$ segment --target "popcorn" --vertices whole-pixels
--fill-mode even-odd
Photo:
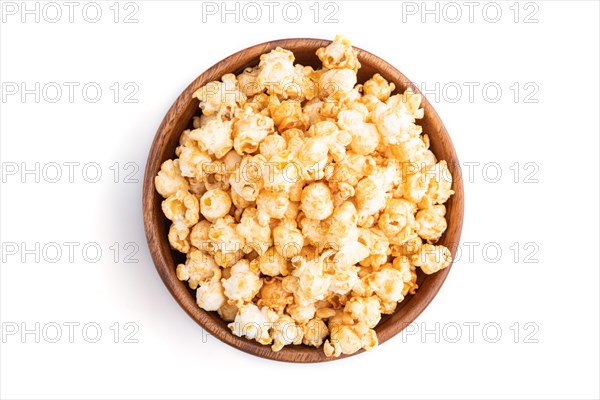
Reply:
[[[419,204],[419,208],[428,208],[436,204],[444,204],[454,192],[451,188],[452,184],[452,176],[448,168],[446,161],[442,160],[434,166],[429,169],[428,173],[431,177],[428,190]]]
[[[200,127],[191,131],[190,138],[196,140],[200,149],[217,158],[221,158],[232,149],[233,145],[232,132],[232,111],[226,108],[221,112],[209,116],[203,115],[200,120]]]
[[[363,86],[363,92],[365,96],[372,96],[376,97],[378,101],[384,102],[388,100],[395,87],[394,83],[389,83],[379,74],[375,74],[372,78],[365,82]]]
[[[329,290],[332,295],[338,294],[341,295],[345,295],[351,291],[353,287],[357,284],[359,280],[358,273],[359,268],[352,266],[344,268],[336,268],[330,285]],[[333,296],[328,298],[328,300],[332,300]]]
[[[229,193],[232,200],[233,205],[236,209],[235,212],[241,214],[246,208],[255,206],[255,200],[247,200],[245,199],[239,194],[233,190]]]
[[[189,228],[180,225],[172,224],[169,230],[168,237],[169,242],[172,248],[182,253],[188,253],[190,249],[190,244],[188,236],[190,231]]]
[[[369,113],[372,113],[375,108],[376,108],[378,104],[383,103],[375,95],[371,94],[364,94],[358,101],[366,107]]]
[[[214,252],[215,256],[215,260],[221,267],[229,267],[236,263],[241,256],[243,250],[245,245],[245,239],[238,233],[235,221],[229,214],[224,217],[217,219],[210,227],[208,233],[208,241]]]
[[[317,98],[315,98],[310,101],[306,102],[303,108],[303,118],[305,126],[312,126],[318,122],[323,120],[323,116],[321,114],[321,108],[323,107],[324,103]]]
[[[320,250],[325,247],[329,247],[329,243],[327,239],[327,229],[320,220],[313,219],[302,217],[300,216],[299,225],[302,230],[302,234],[307,244],[315,247]]]
[[[374,330],[366,328],[364,324],[360,324],[353,325],[337,325],[331,328],[330,329],[330,340],[325,341],[324,350],[326,356],[332,356],[336,357],[342,354],[352,354],[363,348],[366,350],[372,350],[378,343],[378,341]]]
[[[175,152],[177,156],[178,157],[179,157],[183,148],[187,146],[194,146],[196,145],[192,139],[190,137],[191,129],[187,129],[182,132],[182,133],[179,139],[179,145],[176,149]],[[200,117],[193,117],[195,122],[196,120],[200,121]]]
[[[436,246],[429,244],[423,244],[420,252],[412,256],[411,260],[414,265],[420,267],[425,274],[432,274],[447,267],[452,261],[452,257],[449,250],[443,246]]]
[[[238,195],[243,199],[250,202],[255,201],[259,194],[263,184],[262,166],[266,160],[263,156],[259,155],[254,156],[244,156],[230,183],[232,191]]]
[[[351,92],[357,82],[357,77],[355,73],[352,69],[333,69],[326,71],[320,76],[318,84],[319,90],[319,96],[321,99],[325,99],[331,96],[338,99],[343,98]]]
[[[228,193],[220,189],[212,189],[203,194],[200,200],[200,205],[201,213],[208,221],[213,222],[229,213],[232,203],[231,199]]]
[[[376,126],[370,123],[364,122],[364,117],[360,112],[353,110],[343,110],[338,115],[338,123],[341,128],[346,130],[350,135],[352,139],[350,145],[351,149],[357,154],[366,155],[373,153],[379,144],[379,133]]]
[[[327,300],[321,300],[315,303],[318,308],[317,309],[315,314],[316,318],[326,320],[333,317],[337,314],[336,308],[333,308],[331,303],[328,300],[330,300],[334,297],[331,297]]]
[[[393,314],[397,307],[399,303],[394,301],[384,302],[382,300],[381,305],[381,313],[382,315]]]
[[[262,344],[270,344],[272,341],[269,332],[274,322],[278,319],[278,315],[274,312],[266,307],[259,308],[253,304],[245,304],[240,307],[234,321],[227,326],[235,336],[244,336],[249,339],[253,339]]]
[[[374,328],[379,322],[381,318],[381,313],[380,306],[381,300],[376,296],[364,297],[353,297],[345,306],[344,311],[352,316],[352,318],[360,322],[364,322],[369,328]]]
[[[405,164],[404,173],[430,167],[436,163],[435,155],[431,152],[421,138],[411,138],[395,145],[391,145],[390,147],[392,155],[401,162]]]
[[[294,85],[289,85],[286,92],[287,95],[294,98],[299,101],[310,100],[314,99],[317,94],[317,83],[318,77],[321,72],[320,71],[316,71],[310,66],[303,66],[299,64],[296,64],[295,69]]]
[[[338,132],[338,128],[335,123],[325,120],[327,121],[320,121],[314,124],[309,128],[307,133],[310,137],[329,138]]]
[[[426,171],[419,171],[419,172],[409,175],[405,178],[403,189],[402,192],[405,198],[415,203],[419,203],[427,193],[429,185],[431,179],[431,175],[427,174]]]
[[[352,202],[346,201],[335,208],[326,235],[326,239],[328,243],[334,243],[339,248],[350,244],[357,243],[359,233],[359,229],[357,226],[358,218],[356,208]]]
[[[289,260],[299,255],[304,245],[304,238],[301,231],[297,228],[295,223],[283,222],[273,228],[273,239],[277,253]]]
[[[359,242],[355,241],[340,248],[333,258],[333,261],[336,269],[345,270],[357,264],[366,258],[370,255],[370,251],[366,246]]]
[[[292,262],[295,268],[291,275],[298,278],[298,283],[297,294],[305,299],[315,300],[320,300],[324,298],[331,284],[332,276],[325,271],[325,258],[329,256],[331,252],[325,252],[317,258],[311,260],[307,260],[300,256],[293,259]]]
[[[402,256],[400,257],[396,257],[393,262],[393,268],[398,269],[402,274],[402,278],[404,282],[404,287],[402,291],[402,295],[405,296],[410,293],[411,294],[415,294],[415,292],[418,287],[417,280],[416,267],[412,264],[407,256]]]
[[[423,114],[423,109],[418,108],[421,101],[421,96],[413,93],[411,89],[407,89],[403,95],[399,94],[389,97],[385,103],[377,104],[371,113],[371,118],[377,127],[381,136],[383,144],[388,145],[394,145],[419,136],[421,129],[415,123],[415,118],[422,118]]]
[[[211,116],[225,107],[235,107],[241,105],[245,100],[245,96],[237,89],[239,88],[236,76],[232,74],[226,74],[221,78],[221,82],[215,81],[211,82],[194,92],[192,96],[200,100],[199,106],[202,110],[203,115],[207,116]]]
[[[276,133],[271,135],[266,136],[260,144],[259,147],[259,153],[264,156],[266,160],[270,160],[273,157],[285,151],[287,144],[286,140],[279,134]]]
[[[237,75],[238,86],[242,94],[249,98],[248,103],[253,103],[253,99],[250,99],[251,97],[261,93],[261,89],[257,83],[257,79],[260,69],[256,67],[254,68],[246,68],[241,74]]]
[[[282,137],[287,141],[287,149],[292,156],[295,157],[298,155],[300,149],[304,143],[306,136],[304,132],[299,129],[293,128],[281,132]]]
[[[361,66],[357,57],[358,51],[353,49],[349,40],[342,35],[336,35],[335,40],[329,45],[327,47],[318,49],[316,54],[323,64],[323,68],[332,69],[347,68],[353,70],[355,74]]]
[[[316,311],[314,304],[302,305],[294,303],[286,308],[286,312],[299,324],[305,324],[309,321],[314,318]]]
[[[303,169],[295,159],[294,155],[289,150],[285,150],[272,156],[268,162],[262,164],[262,172],[264,185],[264,189],[274,191],[282,191],[289,194],[290,200],[295,201],[292,195],[294,186],[303,184],[301,177]]]
[[[303,330],[301,326],[297,325],[291,317],[287,315],[281,315],[274,324],[273,331],[273,341],[272,350],[276,352],[281,350],[285,346],[291,344],[298,344],[302,343],[303,337]]]
[[[332,43],[316,52],[323,65],[321,69],[295,64],[294,53],[279,47],[260,57],[260,65],[249,67],[236,76],[229,73],[195,91],[202,115],[192,117],[191,127],[182,131],[174,158],[163,163],[154,180],[156,191],[163,197],[162,212],[172,222],[167,238],[172,248],[187,255],[184,263],[177,264],[176,276],[196,292],[197,306],[207,311],[216,311],[234,334],[271,346],[272,351],[285,351],[283,347],[301,344],[322,348],[327,357],[373,349],[379,343],[375,330],[383,315],[393,313],[401,301],[418,290],[417,267],[429,275],[449,266],[453,258],[448,248],[437,244],[447,227],[445,204],[453,193],[451,172],[445,160],[438,161],[430,148],[430,138],[417,123],[424,115],[421,96],[410,88],[398,94],[395,85],[377,73],[364,82],[358,82],[359,54],[345,37],[338,35]]]
[[[266,278],[263,280],[263,284],[259,292],[259,299],[257,302],[257,306],[266,306],[277,312],[278,314],[282,314],[286,307],[287,306],[293,303],[293,295],[290,293],[284,290],[282,283],[282,279],[278,277],[273,278]]]
[[[179,166],[179,159],[174,160],[168,160],[163,163],[160,170],[155,178],[155,186],[157,191],[165,198],[167,198],[173,195],[180,190],[188,190],[189,185],[185,178],[182,175]]]
[[[295,73],[293,62],[295,58],[292,52],[279,47],[266,54],[260,55],[259,72],[255,83],[261,88],[266,88],[268,94],[273,95],[282,95],[287,87],[294,81]]]
[[[270,114],[278,131],[282,132],[288,129],[297,128],[303,130],[305,129],[301,104],[299,101],[293,100],[286,100],[282,102],[274,101],[270,103]]]
[[[303,334],[303,338],[302,343],[308,346],[319,347],[323,344],[324,339],[329,335],[329,331],[326,324],[322,319],[318,318],[313,318],[303,325],[302,324]]]
[[[206,191],[206,186],[204,182],[200,181],[195,178],[190,178],[188,179],[189,187],[189,192],[197,196],[197,197],[201,197]]]
[[[323,220],[328,217],[333,213],[333,208],[334,208],[329,187],[325,184],[321,182],[318,182],[307,185],[302,191],[301,202],[301,208],[307,217],[316,220]]]
[[[222,286],[218,279],[216,279],[208,282],[199,287],[198,288],[196,294],[196,300],[199,307],[207,311],[217,311],[223,306],[226,301]]]
[[[270,134],[274,133],[274,123],[272,118],[254,112],[250,107],[246,107],[236,113],[236,120],[233,126],[233,147],[239,155],[249,154],[257,151],[262,140]]]
[[[363,217],[372,215],[382,210],[386,205],[387,195],[384,189],[379,185],[377,180],[370,176],[362,179],[357,184],[356,189],[355,198],[359,215]]]
[[[178,190],[175,194],[170,196],[162,202],[162,210],[166,217],[172,221],[175,226],[191,227],[197,223],[199,219],[199,203],[197,198],[188,192],[183,190]]]
[[[299,209],[300,205],[300,201],[290,201],[290,202],[286,211],[284,215],[284,221],[290,221],[290,223],[294,222],[294,225],[298,225],[296,223],[300,210]],[[290,196],[290,200],[292,200],[292,196]]]
[[[271,247],[263,254],[257,259],[257,264],[258,268],[262,274],[269,276],[285,276],[289,274],[288,261],[281,254],[276,251],[274,247]]]
[[[265,115],[269,113],[268,110],[271,101],[271,97],[264,93],[260,93],[248,99],[244,106],[250,108],[253,112],[258,113]]]
[[[389,239],[385,236],[381,230],[374,228],[370,228],[368,229],[361,229],[359,235],[359,241],[370,249],[370,255],[360,263],[363,266],[370,266],[376,269],[387,262],[388,257],[391,252]]]
[[[430,208],[419,210],[416,215],[416,222],[418,227],[416,231],[418,235],[429,243],[434,243],[438,241],[446,229],[447,225],[446,221],[444,217],[446,213],[446,209],[444,205],[437,205]]]
[[[302,179],[298,179],[290,186],[289,191],[290,200],[293,202],[297,202],[300,203],[301,199],[302,195],[302,191],[305,185],[306,185],[306,181]],[[299,209],[300,204],[298,204],[298,211]]]
[[[306,139],[298,152],[298,160],[304,168],[303,170],[313,179],[316,180],[321,179],[325,167],[327,162],[327,157],[329,148],[327,140],[319,137],[311,137]]]
[[[239,307],[246,303],[248,303],[256,296],[262,285],[262,281],[255,273],[250,270],[249,262],[246,260],[241,260],[233,266],[231,272],[231,276],[227,279],[222,279],[221,281],[224,289],[224,293],[232,304],[235,304]]]
[[[401,272],[389,266],[387,266],[374,273],[372,277],[371,286],[374,290],[375,294],[384,302],[388,301],[399,302],[403,300],[404,296],[401,294],[404,287],[404,283]]]
[[[242,158],[235,150],[230,150],[220,159],[222,167],[222,171],[219,172],[228,177],[232,175],[237,170],[241,163]]]
[[[421,104],[422,100],[422,95],[414,93],[414,90],[409,86],[402,95],[398,94],[389,98],[387,102],[388,105],[394,107],[405,110],[413,119],[419,119],[423,118],[424,114],[424,109],[419,108]]]
[[[182,281],[187,281],[191,289],[195,289],[200,285],[215,280],[219,280],[221,276],[221,270],[212,257],[199,250],[195,249],[187,254],[187,258],[185,264],[179,264],[176,270],[177,278]]]
[[[352,142],[353,138],[351,134],[345,131],[338,131],[330,137],[328,144],[329,144],[329,152],[331,156],[335,162],[339,162],[343,160],[347,153],[347,146]]]
[[[260,256],[272,245],[271,234],[271,230],[268,225],[259,223],[257,208],[248,207],[243,211],[240,222],[236,227],[236,230],[239,236],[243,238],[246,244],[244,251],[248,253],[252,250],[256,251]]]
[[[348,294],[341,294],[330,291],[325,297],[324,301],[328,303],[330,308],[333,310],[338,310],[342,309],[350,298]],[[325,318],[325,316],[320,313],[319,317]]]
[[[410,239],[415,223],[415,219],[416,205],[408,200],[391,198],[387,202],[386,208],[379,218],[378,226],[392,244],[402,244]]]
[[[211,224],[208,220],[203,220],[194,225],[190,233],[189,239],[192,246],[203,251],[208,252],[213,249],[209,245],[208,234]]]
[[[282,219],[287,211],[290,201],[286,192],[282,191],[278,191],[262,190],[259,195],[256,201],[259,217],[259,221],[266,226],[269,222],[270,218],[277,219]]]

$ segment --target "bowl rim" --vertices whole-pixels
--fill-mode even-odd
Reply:
[[[221,341],[237,349],[252,355],[281,362],[295,362],[308,363],[333,361],[364,353],[363,349],[353,354],[336,357],[325,357],[322,348],[309,348],[305,346],[287,346],[278,352],[273,352],[269,346],[262,345],[257,342],[235,336],[228,330],[223,334],[223,326],[214,322],[209,312],[204,311],[193,302],[193,307],[181,289],[183,283],[174,277],[174,266],[169,262],[161,248],[160,243],[168,239],[158,234],[157,222],[153,217],[155,198],[160,195],[154,190],[154,177],[163,161],[159,160],[156,151],[167,132],[181,111],[181,103],[203,84],[220,79],[224,73],[236,71],[222,71],[222,65],[236,62],[248,53],[262,54],[277,47],[293,50],[299,48],[298,43],[303,43],[302,47],[309,47],[306,42],[311,42],[311,47],[323,47],[332,42],[331,40],[311,38],[288,38],[268,41],[253,45],[229,55],[211,66],[195,78],[177,97],[163,118],[157,130],[148,153],[142,189],[142,211],[147,242],[154,265],[161,279],[175,300],[186,313],[207,332]],[[441,119],[431,104],[415,84],[394,66],[381,58],[361,48],[353,46],[359,52],[359,59],[366,57],[386,67],[388,72],[399,78],[393,82],[402,82],[422,96],[422,105],[429,117],[440,123],[439,133],[446,137],[445,145],[451,156],[455,168],[452,170],[454,195],[460,198],[452,207],[458,207],[458,217],[454,224],[454,240],[447,245],[452,254],[456,254],[461,235],[464,216],[464,191],[461,173],[456,152],[450,136]],[[425,296],[413,305],[402,324],[397,322],[387,325],[380,323],[376,329],[380,345],[399,333],[418,318],[436,296],[450,271],[454,261],[454,257],[451,264],[443,270],[428,276],[434,283]],[[242,65],[239,69],[250,65]],[[451,161],[445,158],[449,165]]]

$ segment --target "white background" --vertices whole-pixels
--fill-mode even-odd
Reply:
[[[279,4],[270,23],[265,4],[261,22],[234,21],[234,14],[222,25],[220,14],[203,16],[202,2],[135,1],[133,7],[120,3],[117,24],[112,1],[99,3],[103,13],[98,23],[87,22],[82,15],[83,1],[75,10],[70,24],[67,6],[58,1],[63,18],[54,24],[55,10],[48,8],[37,23],[33,14],[21,23],[21,1],[15,16],[4,0],[0,32],[2,97],[0,106],[2,177],[1,208],[2,262],[0,284],[2,331],[0,389],[1,398],[228,398],[321,397],[482,398],[486,397],[599,398],[599,355],[598,160],[599,138],[599,3],[543,1],[513,5],[514,1],[477,5],[469,22],[469,7],[462,2],[437,4],[439,14],[423,15],[422,3],[340,1],[320,11],[315,24],[313,2],[298,2],[303,15],[298,23],[286,22]],[[462,253],[438,296],[407,334],[399,335],[371,353],[319,365],[283,364],[250,356],[207,336],[178,306],[159,279],[147,250],[141,216],[141,182],[148,150],[159,123],[176,97],[197,75],[231,53],[260,42],[285,37],[333,38],[336,33],[345,33],[355,44],[384,58],[425,88],[451,135],[463,167],[466,200]],[[104,90],[96,104],[83,97],[81,88],[91,81]],[[33,93],[21,98],[21,83],[31,90],[40,82],[40,100]],[[103,176],[94,184],[94,163],[82,174],[83,165],[97,162]],[[52,81],[63,87],[62,99],[52,104],[55,94]],[[71,103],[64,82],[78,82]],[[71,184],[65,162],[78,162]],[[136,103],[125,103],[125,95],[137,87]],[[33,169],[37,161],[41,172],[22,175],[23,167]],[[87,342],[95,337],[94,325],[103,329],[98,343]],[[124,17],[135,10],[136,23],[123,23]],[[76,242],[72,261],[64,242]],[[78,323],[70,344],[68,322]],[[325,16],[335,10],[336,22],[324,23]],[[116,81],[120,89],[116,104],[111,87]],[[62,178],[55,184],[56,163],[61,165]],[[96,246],[103,250],[99,261],[92,263]],[[497,7],[503,11],[498,22],[492,23]],[[465,163],[478,163],[470,175]],[[63,335],[54,343],[58,323]],[[453,24],[457,8],[463,17]],[[254,10],[247,9],[246,17],[254,18]]]

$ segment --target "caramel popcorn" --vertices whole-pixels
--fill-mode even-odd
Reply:
[[[215,222],[216,220],[225,216],[229,213],[232,203],[231,199],[228,193],[220,189],[207,190],[201,197],[200,202],[200,210],[202,215],[210,222]]]
[[[263,139],[274,132],[274,121],[269,117],[255,112],[248,106],[236,113],[235,122],[233,126],[233,147],[239,155],[255,153]]]
[[[309,346],[320,347],[323,343],[324,339],[329,335],[329,331],[326,324],[321,318],[315,318],[310,320],[302,326],[303,332],[303,339],[302,343]]]
[[[289,316],[284,314],[280,316],[274,324],[272,335],[273,339],[272,351],[280,351],[285,346],[291,344],[298,344],[302,343],[303,335],[303,330],[301,326],[297,325],[293,319]]]
[[[176,266],[176,276],[196,292],[196,303],[205,311],[216,311],[235,335],[267,345],[275,352],[293,344],[319,347],[330,357],[372,349],[378,345],[376,329],[383,315],[393,313],[400,302],[418,290],[418,273],[431,274],[449,266],[453,258],[448,249],[438,244],[447,228],[445,204],[452,194],[452,176],[445,160],[438,160],[430,149],[430,139],[417,122],[424,116],[421,96],[409,88],[402,93],[379,73],[362,83],[358,82],[359,54],[345,37],[338,35],[332,43],[316,52],[323,65],[321,70],[295,63],[294,53],[279,47],[261,56],[259,64],[245,69],[240,75],[228,74],[198,89],[192,96],[199,100],[200,115],[193,118],[192,127],[181,132],[175,158],[164,162],[155,178],[155,189],[163,197],[162,210],[171,223],[167,238],[172,248],[186,255],[185,262]]]
[[[184,190],[178,190],[175,194],[170,196],[162,202],[162,210],[166,217],[172,221],[176,230],[188,230],[186,229],[193,226],[199,221],[199,204],[198,200],[195,196]]]
[[[200,119],[200,124],[199,128],[193,130],[189,135],[191,139],[196,141],[200,149],[217,158],[223,157],[226,153],[232,149],[233,145],[233,141],[231,137],[232,127],[232,113],[231,108],[223,108],[218,113],[209,116],[203,115]]]
[[[308,185],[303,189],[301,199],[301,209],[308,218],[318,220],[324,220],[332,214],[334,208],[329,187],[324,182],[317,182]]]
[[[224,304],[226,300],[224,293],[223,287],[218,279],[213,279],[197,288],[197,302],[198,306],[207,311],[216,311],[220,309]]]
[[[263,254],[256,260],[258,268],[263,275],[268,276],[287,276],[289,273],[288,261],[280,253],[276,251],[275,247],[271,247]]]
[[[187,258],[185,264],[180,264],[177,266],[176,273],[179,280],[188,281],[190,288],[195,289],[202,283],[207,282],[215,278],[220,279],[221,273],[219,266],[215,262],[213,258],[199,250],[196,249],[187,254]]]
[[[419,210],[416,215],[415,221],[418,227],[416,231],[418,235],[429,243],[436,243],[446,229],[447,225],[445,218],[446,209],[444,205],[436,205],[429,208]]]
[[[352,70],[356,73],[361,66],[357,57],[358,52],[352,48],[350,41],[342,35],[337,35],[334,41],[328,46],[317,50],[316,54],[323,64],[323,68],[332,69],[347,68]]]
[[[257,276],[257,274],[251,271],[248,260],[240,260],[231,268],[231,276],[227,279],[222,279],[222,282],[225,294],[231,303],[236,305],[239,307],[251,301],[256,295],[260,289],[263,283],[262,279]]]
[[[168,160],[163,163],[159,172],[155,178],[155,188],[165,199],[175,194],[179,190],[187,190],[189,187],[188,181],[183,177],[180,167],[178,158],[175,160]]]

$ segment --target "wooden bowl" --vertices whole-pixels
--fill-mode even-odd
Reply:
[[[260,55],[280,46],[293,52],[297,63],[320,67],[320,62],[315,53],[317,49],[328,45],[331,41],[299,38],[273,41],[253,46],[229,56],[204,72],[187,87],[170,108],[157,131],[148,156],[143,186],[143,215],[148,245],[157,270],[167,288],[183,309],[204,329],[218,339],[245,352],[272,360],[303,363],[328,361],[347,357],[331,358],[325,357],[322,348],[289,345],[278,352],[273,352],[270,347],[233,335],[216,312],[206,312],[197,306],[194,293],[185,282],[179,281],[176,276],[176,265],[185,260],[185,256],[170,248],[167,237],[169,222],[163,214],[161,208],[162,197],[154,189],[154,178],[165,160],[174,158],[180,134],[191,125],[192,116],[200,114],[199,101],[191,96],[194,91],[211,81],[219,80],[226,73],[241,73],[245,67],[258,65]],[[463,188],[459,163],[450,136],[432,105],[423,97],[424,118],[418,122],[431,139],[431,149],[439,160],[446,160],[454,178],[453,189],[455,193],[446,204],[448,228],[439,243],[449,248],[452,254],[456,254],[463,222]],[[418,269],[418,289],[415,295],[408,295],[393,314],[384,316],[376,329],[380,345],[397,334],[418,317],[434,298],[450,271],[450,267],[431,275],[425,275]],[[383,60],[364,50],[357,49],[361,66],[357,82],[362,83],[378,72],[387,80],[395,83],[397,90],[403,91],[410,86],[415,92],[421,93],[401,72]]]

